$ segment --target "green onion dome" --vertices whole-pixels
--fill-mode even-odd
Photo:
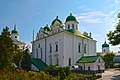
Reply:
[[[46,27],[45,25],[44,30],[50,31],[50,27],[49,29],[48,24],[46,24]]]
[[[109,44],[106,43],[106,40],[105,43],[101,46],[104,47],[109,47]]]
[[[11,33],[19,34],[18,33],[17,29],[16,31],[16,26],[14,26],[14,31],[13,29]]]
[[[58,16],[57,15],[56,19],[53,20],[52,25],[57,21],[60,23],[62,23],[62,22],[59,18],[58,20]]]
[[[69,21],[77,21],[75,17],[76,16],[71,15],[73,14],[71,12],[70,15],[66,18],[66,22]]]

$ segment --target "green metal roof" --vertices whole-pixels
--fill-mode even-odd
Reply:
[[[36,58],[31,58],[31,60],[32,64],[36,66],[39,70],[43,70],[49,66],[40,59]]]
[[[58,16],[57,15],[56,19],[53,20],[52,25],[57,21],[60,23],[62,23],[62,22],[59,18],[58,20]]]
[[[76,16],[71,15],[73,14],[71,12],[70,15],[66,18],[66,22],[69,21],[77,21],[75,17]]]
[[[106,43],[106,40],[105,43],[101,46],[104,47],[109,47],[109,44]]]
[[[78,60],[77,63],[91,63],[96,61],[100,56],[84,56]]]
[[[12,30],[12,33],[14,33],[18,34],[18,31],[16,29],[16,24],[14,27],[14,30]]]
[[[48,24],[46,24],[46,27],[45,25],[44,30],[50,31],[50,27],[49,29]]]

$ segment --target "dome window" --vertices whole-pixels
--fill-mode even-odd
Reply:
[[[14,37],[17,38],[17,36]]]
[[[70,29],[70,25],[68,23],[68,29]]]
[[[74,29],[74,24],[72,24],[72,29]]]

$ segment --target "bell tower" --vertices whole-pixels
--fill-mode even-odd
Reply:
[[[76,30],[78,30],[78,23],[80,23],[76,20],[75,16],[71,15],[73,14],[71,12],[70,15],[66,18],[65,25],[65,29],[67,30],[71,29]]]
[[[14,28],[11,33],[11,37],[14,41],[15,40],[19,41],[19,34],[16,28],[16,24],[15,23]]]

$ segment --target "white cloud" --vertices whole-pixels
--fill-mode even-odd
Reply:
[[[94,12],[96,11],[90,11],[92,12],[87,12],[79,14],[77,14],[77,18],[79,21],[79,18],[81,22],[82,21],[86,23],[102,23],[102,21],[100,17],[102,17],[107,16],[107,15],[98,11]]]
[[[120,3],[120,0],[115,0],[115,3]]]
[[[82,9],[88,7],[86,5],[82,5],[78,7],[78,9]]]
[[[100,37],[100,35],[98,34],[92,36],[96,37]]]

